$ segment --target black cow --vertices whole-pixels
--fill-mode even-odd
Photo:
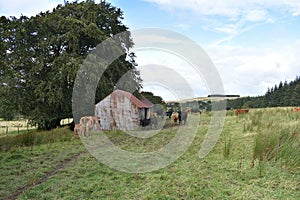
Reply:
[[[166,116],[170,117],[168,118],[170,119],[173,113],[173,111],[171,110],[166,112]]]
[[[187,118],[187,114],[188,116],[187,112],[183,111],[179,111],[178,114],[179,112],[179,124],[186,124]]]
[[[152,117],[154,118],[140,120],[140,126],[144,127],[157,128],[158,124],[158,122],[157,117]]]
[[[158,109],[160,110],[156,110],[158,111],[156,112],[158,117],[164,118],[164,110],[162,109]]]
[[[140,125],[144,127],[150,125],[151,121],[151,119],[142,119],[144,120],[140,120]]]
[[[200,113],[201,115],[201,111],[199,109],[193,108],[191,109],[191,113]]]

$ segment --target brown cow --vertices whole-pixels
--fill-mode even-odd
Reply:
[[[186,112],[189,114],[191,114],[191,110],[188,106],[185,111]]]
[[[236,113],[236,122],[238,122],[238,115],[241,114],[248,113],[249,111],[249,109],[237,109],[235,113]]]
[[[150,119],[151,121],[150,122],[151,128],[157,128],[158,124],[158,117],[156,112],[152,112],[151,115]]]
[[[75,124],[74,131],[74,137],[76,138],[80,138],[81,135],[82,137],[83,132],[83,128],[81,124]]]
[[[84,137],[85,136],[89,136],[87,135],[93,131],[100,130],[99,117],[95,116],[85,116],[80,119],[80,124],[82,127]]]
[[[172,114],[172,119],[174,120],[174,124],[176,124],[179,119],[179,114],[180,113],[176,112]]]
[[[300,111],[300,108],[298,107],[296,107],[292,109],[294,110],[292,111],[296,112]]]
[[[246,113],[250,112],[249,111],[249,109],[237,109],[236,111],[236,115]]]

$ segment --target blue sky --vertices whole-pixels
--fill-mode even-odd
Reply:
[[[219,72],[226,94],[239,94],[243,96],[255,96],[264,94],[268,88],[273,86],[281,81],[292,81],[300,72],[300,1],[296,0],[223,0],[187,0],[183,1],[179,0],[107,0],[115,6],[121,8],[124,13],[124,23],[132,30],[151,27],[171,30],[179,33],[193,40],[204,49],[215,65]],[[12,15],[19,16],[21,12],[25,15],[33,15],[41,11],[51,10],[56,4],[64,2],[60,0],[18,0],[12,1],[0,0],[0,15]],[[167,65],[176,68],[179,62],[172,58],[168,61],[157,58],[157,52],[144,52],[136,59],[140,66],[153,63]],[[190,72],[189,83],[192,87],[196,96],[205,96],[210,92],[204,88],[206,80],[201,80]],[[145,90],[152,90],[166,99],[173,98],[167,95],[168,91],[146,84]]]

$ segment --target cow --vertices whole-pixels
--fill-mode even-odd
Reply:
[[[151,128],[157,128],[158,124],[158,116],[156,112],[152,112],[151,115],[150,122]]]
[[[201,115],[201,111],[199,109],[193,108],[191,109],[191,113],[200,113]]]
[[[179,124],[186,124],[188,113],[184,111],[180,111],[178,112],[179,114]]]
[[[173,110],[170,110],[166,112],[166,116],[170,117],[169,118],[170,120],[173,113]]]
[[[161,109],[157,110],[156,114],[157,112],[157,117],[161,117],[163,120],[164,116],[164,109]]]
[[[236,111],[236,115],[246,113],[250,112],[249,111],[249,109],[237,109]]]
[[[300,111],[300,107],[297,107],[293,108],[293,111],[296,112]]]
[[[177,121],[179,121],[179,113],[177,112],[172,113],[172,116],[171,116],[174,122],[174,124],[177,124]]]
[[[144,127],[149,126],[151,128],[157,128],[158,124],[158,119],[157,114],[156,112],[152,112],[150,115],[150,119],[144,119],[140,120],[140,126]]]
[[[249,109],[238,109],[235,111],[236,117],[236,122],[238,122],[238,118],[239,114],[244,114],[249,112]]]
[[[140,126],[144,127],[147,126],[151,124],[151,119],[143,119],[141,120],[140,121]]]
[[[189,114],[191,114],[191,110],[188,106],[185,111],[186,112]]]
[[[80,119],[80,124],[82,127],[83,134],[81,135],[85,136],[89,136],[87,135],[93,131],[100,130],[101,126],[100,128],[99,117],[95,116],[85,116]]]
[[[231,107],[226,107],[226,110],[233,110],[233,108]]]
[[[79,137],[83,135],[83,128],[81,124],[75,124],[74,131],[74,137],[77,138],[81,138]]]

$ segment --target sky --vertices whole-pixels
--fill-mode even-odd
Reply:
[[[267,90],[280,82],[291,81],[300,75],[300,0],[294,0],[209,0],[107,0],[113,5],[122,9],[124,16],[123,22],[131,30],[146,28],[157,28],[172,31],[181,34],[197,43],[207,54],[212,61],[218,72],[223,84],[225,94],[235,94],[243,96],[256,96],[265,94]],[[205,77],[194,72],[190,64],[176,55],[165,52],[146,50],[137,53],[137,62],[141,69],[145,66],[165,66],[178,72],[190,86],[193,92],[191,97],[206,96],[211,92]],[[12,1],[0,0],[0,15],[11,16],[20,16],[20,14],[31,16],[43,11],[50,10],[58,4],[64,4],[63,0],[16,0]],[[171,100],[176,95],[172,89],[164,87],[158,82],[154,83],[149,81],[145,83],[144,90],[151,91],[167,100]],[[169,77],[175,86],[177,81]]]

